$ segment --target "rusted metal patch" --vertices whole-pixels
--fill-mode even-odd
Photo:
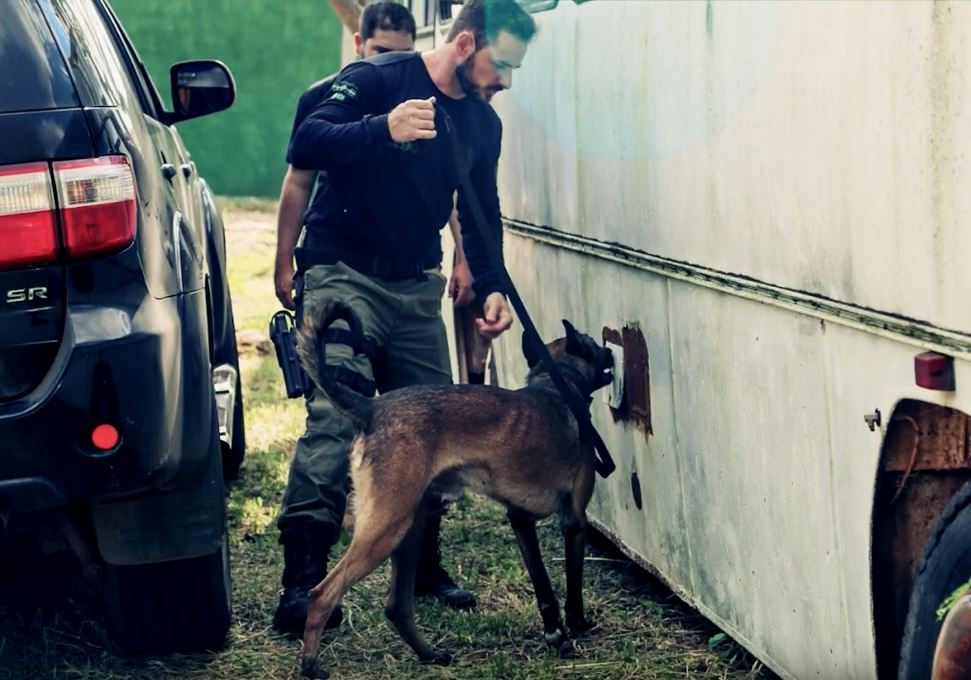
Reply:
[[[621,331],[607,327],[603,327],[603,340],[622,346],[624,353],[624,398],[619,408],[610,409],[615,422],[628,421],[642,428],[649,434],[653,434],[651,418],[649,356],[645,338],[637,323],[624,325]]]
[[[968,416],[954,409],[912,400],[904,400],[897,408],[888,426],[884,467],[886,471],[908,473],[931,470],[952,470],[971,469],[971,429]]]

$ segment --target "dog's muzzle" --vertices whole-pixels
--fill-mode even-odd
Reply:
[[[613,381],[613,366],[614,364],[612,352],[606,348],[598,348],[598,355],[595,364],[598,370],[596,378],[596,389],[610,385]]]

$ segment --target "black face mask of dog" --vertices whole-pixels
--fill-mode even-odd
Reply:
[[[562,320],[566,333],[565,337],[550,344],[551,349],[561,342],[565,343],[565,353],[560,353],[556,361],[565,378],[574,384],[577,389],[588,399],[595,391],[612,383],[613,379],[613,356],[610,350],[600,345],[590,336],[579,331],[568,321]],[[542,355],[531,346],[524,334],[523,339],[523,352],[530,370],[530,378],[548,370],[542,364]]]

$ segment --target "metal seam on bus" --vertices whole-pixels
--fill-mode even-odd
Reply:
[[[551,227],[534,225],[504,218],[505,229],[510,233],[539,242],[660,275],[667,278],[695,284],[754,301],[795,311],[805,315],[829,321],[845,326],[904,341],[923,348],[939,351],[971,360],[971,335],[936,327],[927,323],[895,316],[785,288],[708,268],[650,254],[625,246],[560,231]]]

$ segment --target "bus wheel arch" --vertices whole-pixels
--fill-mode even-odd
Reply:
[[[872,590],[879,678],[896,678],[912,595],[919,579],[936,578],[922,570],[928,548],[943,529],[945,510],[953,514],[950,504],[958,499],[958,493],[971,495],[971,488],[962,489],[971,479],[971,418],[962,411],[918,400],[904,399],[897,404],[889,421],[880,457],[873,510],[872,561]],[[935,588],[928,589],[924,582],[924,592],[933,592]]]

